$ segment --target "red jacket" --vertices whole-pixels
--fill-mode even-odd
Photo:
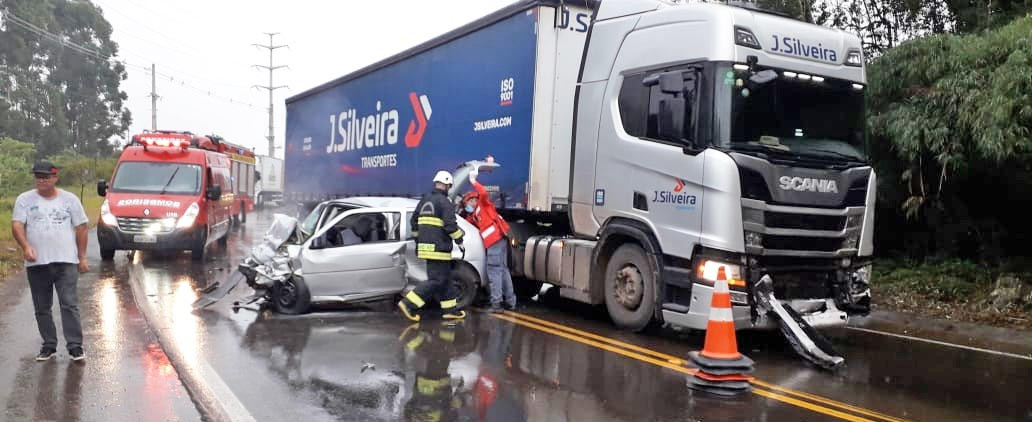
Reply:
[[[473,186],[476,192],[477,200],[477,206],[475,210],[464,218],[478,228],[483,239],[485,248],[491,247],[508,233],[509,227],[503,218],[499,215],[486,190],[479,182],[473,182]],[[463,202],[466,202],[474,193],[470,192],[464,198]]]

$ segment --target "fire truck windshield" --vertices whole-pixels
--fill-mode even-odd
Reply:
[[[200,193],[201,187],[201,167],[197,165],[176,163],[148,162],[122,162],[116,171],[110,191],[115,192],[138,193],[161,193],[187,195],[195,195]]]

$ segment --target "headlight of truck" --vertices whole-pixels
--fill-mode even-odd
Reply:
[[[194,224],[195,220],[199,213],[199,207],[195,201],[187,209],[182,216],[181,216],[176,224],[176,228],[180,228],[181,229],[190,227]]]
[[[116,217],[110,212],[109,203],[106,198],[102,203],[100,210],[100,215],[102,222],[106,225],[118,228],[118,222]]]
[[[859,241],[860,235],[860,230],[854,230],[847,235],[844,239],[842,244],[841,249],[857,249]]]
[[[761,233],[746,231],[745,234],[745,243],[747,247],[762,247],[763,240],[763,236]]]
[[[707,281],[711,284],[716,283],[718,273],[720,267],[724,267],[727,280],[729,286],[745,287],[745,282],[742,276],[741,266],[712,260],[706,260],[699,264],[697,275],[698,279]]]

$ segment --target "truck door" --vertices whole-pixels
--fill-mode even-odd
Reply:
[[[300,256],[305,279],[313,296],[335,296],[388,294],[401,291],[405,284],[405,241],[401,236],[401,211],[393,209],[381,209],[361,208],[342,213],[320,227],[304,246]]]
[[[687,257],[700,239],[704,194],[703,174],[705,154],[697,147],[698,127],[709,115],[700,104],[701,71],[692,65],[614,76],[621,84],[610,84],[617,95],[620,119],[610,119],[606,113],[603,118],[612,130],[600,130],[596,176],[596,189],[605,193],[596,199],[594,213],[598,221],[606,221],[611,217],[632,215],[652,226],[666,253]]]

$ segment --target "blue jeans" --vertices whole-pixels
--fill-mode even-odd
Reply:
[[[516,306],[516,297],[514,293],[511,275],[507,266],[507,260],[508,246],[504,239],[497,242],[487,249],[487,270],[488,282],[490,289],[490,299],[491,305],[501,305],[504,296],[505,303],[512,307]]]
[[[39,332],[43,340],[43,347],[49,349],[56,350],[58,339],[52,312],[53,294],[56,289],[60,306],[62,327],[66,345],[69,350],[82,346],[83,336],[79,312],[77,292],[78,269],[76,264],[66,263],[53,263],[49,264],[27,267],[26,272],[30,287]]]

